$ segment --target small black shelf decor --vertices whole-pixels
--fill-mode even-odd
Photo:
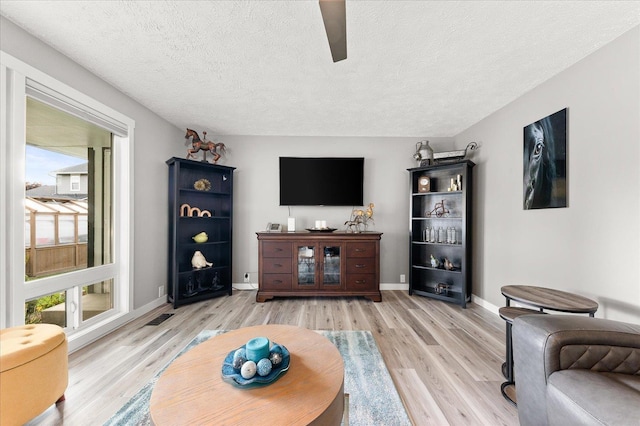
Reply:
[[[464,308],[470,300],[472,288],[471,281],[472,248],[471,241],[472,207],[472,170],[475,164],[466,160],[455,163],[419,167],[408,169],[410,176],[410,219],[409,223],[410,257],[409,295],[415,294],[458,304]]]
[[[232,293],[231,282],[232,261],[233,183],[234,167],[224,166],[174,157],[166,161],[169,168],[169,218],[167,302],[172,303],[174,308],[190,303]]]

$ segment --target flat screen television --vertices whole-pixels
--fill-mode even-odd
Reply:
[[[279,161],[280,183],[280,206],[304,206],[359,206],[363,204],[364,157],[323,157],[319,158],[301,157],[280,157]]]

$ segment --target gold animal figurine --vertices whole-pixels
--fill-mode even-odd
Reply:
[[[358,233],[362,232],[362,226],[366,232],[369,222],[374,222],[373,217],[373,210],[375,206],[374,203],[369,203],[366,210],[358,209],[353,209],[351,215],[350,219],[344,223],[347,227],[347,232],[353,232]]]

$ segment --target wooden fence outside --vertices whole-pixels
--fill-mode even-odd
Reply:
[[[25,248],[26,270],[26,274],[30,277],[38,277],[58,273],[66,272],[87,267],[87,243],[79,243],[75,244],[70,244],[50,246]]]
[[[25,248],[25,263],[26,275],[33,278],[48,275],[82,269],[87,267],[87,252],[86,229],[81,229],[81,222],[86,228],[87,218],[87,212],[86,201],[69,200],[65,201],[56,200],[48,202],[38,199],[27,197],[25,209],[28,241]],[[48,224],[52,233],[41,239],[38,228],[39,224],[44,225]],[[62,221],[73,227],[73,235],[71,235],[67,226],[67,236],[61,237],[60,226]],[[47,218],[46,224],[40,222],[39,218]]]

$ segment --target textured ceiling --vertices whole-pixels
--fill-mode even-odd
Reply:
[[[177,126],[205,130],[212,135],[409,136],[454,136],[640,23],[640,2],[602,1],[347,1],[348,59],[333,64],[317,1],[1,1],[1,14]]]

